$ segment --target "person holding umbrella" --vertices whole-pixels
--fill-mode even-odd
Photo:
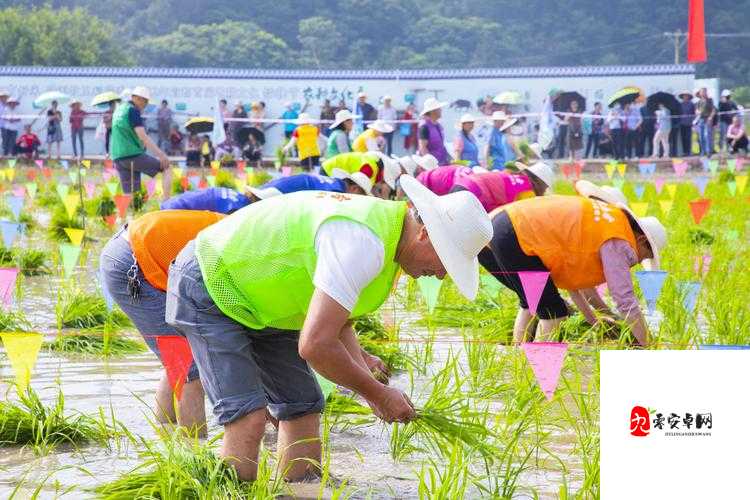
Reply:
[[[169,198],[171,191],[171,174],[168,157],[152,140],[146,132],[141,114],[147,105],[151,97],[150,92],[146,87],[138,86],[131,91],[131,100],[117,107],[113,116],[111,154],[120,178],[123,192],[127,194],[140,190],[142,172],[152,177],[162,171],[163,199]],[[147,155],[146,150],[152,152],[156,157]]]

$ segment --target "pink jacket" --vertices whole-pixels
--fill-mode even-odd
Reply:
[[[483,173],[473,173],[457,180],[456,184],[462,186],[475,195],[488,213],[498,207],[526,197],[533,196],[533,188],[527,176],[525,175],[513,174],[506,171],[491,171]]]
[[[472,169],[466,166],[452,165],[438,167],[429,171],[424,171],[417,176],[417,180],[434,193],[441,196],[449,193],[458,180],[473,173]]]

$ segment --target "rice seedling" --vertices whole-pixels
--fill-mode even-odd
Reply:
[[[11,444],[29,446],[38,454],[43,454],[64,443],[75,445],[92,442],[105,446],[109,438],[114,434],[114,430],[104,419],[102,414],[97,418],[81,414],[66,415],[63,392],[59,390],[54,406],[45,406],[33,390],[29,389],[20,395],[18,404],[8,400],[0,401],[0,444],[7,445]]]
[[[46,274],[50,274],[52,270],[47,266],[48,252],[38,249],[8,249],[4,247],[0,247],[0,267],[18,267],[25,276],[34,276]]]
[[[467,458],[462,447],[454,444],[451,448],[449,457],[445,465],[440,464],[431,457],[428,464],[423,465],[418,474],[418,494],[420,499],[455,499],[468,497],[469,489],[473,482],[470,470],[471,463]]]
[[[359,317],[354,321],[353,326],[358,338],[361,347],[369,353],[378,357],[382,360],[391,371],[405,368],[410,361],[409,358],[399,345],[398,340],[398,331],[394,329],[390,330],[385,328],[382,323],[374,314]]]
[[[344,395],[334,390],[327,398],[325,410],[326,418],[332,427],[334,427],[339,431],[344,431],[359,426],[366,425],[370,425],[375,422],[375,418],[370,408],[358,402],[353,395]]]
[[[63,229],[68,228],[83,229],[83,224],[80,216],[84,213],[84,208],[79,206],[76,213],[73,217],[69,217],[65,208],[61,205],[56,205],[53,210],[49,225],[47,229],[47,234],[50,239],[61,242],[65,242],[69,240],[69,238]]]
[[[124,313],[118,309],[109,310],[103,298],[99,295],[91,294],[79,290],[75,290],[70,293],[63,294],[58,302],[58,316],[61,327],[83,329],[93,329],[102,327],[109,322],[114,327],[123,327],[132,325],[130,321]]]
[[[31,331],[31,325],[22,311],[7,310],[0,308],[0,331]]]
[[[232,189],[236,189],[236,180],[235,176],[232,172],[225,170],[219,169],[216,174],[215,183],[215,187],[226,187]]]

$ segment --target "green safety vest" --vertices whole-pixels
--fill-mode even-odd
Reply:
[[[110,144],[110,155],[113,160],[139,155],[145,153],[145,148],[136,134],[129,121],[129,112],[133,105],[132,103],[129,102],[118,105],[113,114]]]
[[[394,261],[406,211],[406,203],[382,200],[371,197],[314,191],[293,193],[264,200],[245,207],[199,233],[196,239],[196,254],[207,291],[222,312],[239,323],[253,329],[270,327],[288,330],[301,330],[314,290],[313,278],[317,261],[315,238],[318,228],[325,222],[337,217],[365,224],[384,244],[384,265],[379,275],[362,290],[350,317],[356,317],[377,310],[387,298],[393,287],[400,266]]]
[[[331,158],[337,155],[345,153],[351,151],[351,142],[347,133],[340,129],[336,129],[331,132],[328,138],[327,143],[326,157]],[[340,151],[338,147],[337,138],[341,133],[346,137],[347,143],[349,147],[349,151]]]
[[[363,165],[368,164],[372,167],[373,174],[370,177],[373,183],[376,181],[379,169],[378,164],[378,157],[371,153],[352,152],[340,154],[323,162],[322,168],[328,176],[333,176],[333,169],[340,169],[350,174],[358,172]]]

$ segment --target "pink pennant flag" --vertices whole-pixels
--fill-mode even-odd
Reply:
[[[87,194],[87,198],[91,199],[92,198],[93,198],[95,194],[96,186],[94,183],[89,181],[85,183],[85,189]]]
[[[682,160],[684,161],[676,161],[673,163],[673,167],[676,175],[679,177],[684,176],[688,169],[689,165],[686,161]]]
[[[281,170],[282,170],[282,176],[287,177],[292,175],[292,167],[288,166],[283,166]]]
[[[698,274],[705,278],[709,270],[712,259],[711,254],[707,253],[701,256],[694,256],[694,268],[695,274]]]
[[[18,186],[14,187],[13,191],[14,196],[18,197],[22,197],[26,195],[26,190],[24,186]]]
[[[185,337],[161,335],[156,337],[157,346],[161,355],[170,386],[176,394],[178,401],[181,397],[182,388],[186,381],[189,370],[193,360],[192,352],[188,343]]]
[[[115,174],[115,170],[113,169],[105,169],[103,172],[103,178],[105,183],[109,181],[113,176]]]
[[[35,160],[36,165],[41,168],[44,166],[44,160],[40,159],[36,159],[38,160]]]
[[[552,399],[558,383],[561,370],[568,347],[566,343],[544,342],[536,342],[534,343],[523,343],[521,346],[543,393],[548,401]]]
[[[147,192],[150,199],[153,195],[156,187],[156,179],[152,177],[146,184]]]
[[[654,184],[657,194],[660,194],[662,190],[665,183],[665,182],[664,178],[660,177],[656,177],[654,180]]]
[[[528,306],[531,313],[535,315],[537,311],[537,307],[543,291],[546,285],[550,273],[547,271],[519,271],[518,276],[521,282]]]
[[[0,299],[6,308],[12,305],[13,292],[19,271],[19,268],[0,268]]]
[[[745,159],[743,157],[739,157],[735,159],[735,172],[741,172],[742,169],[745,163]]]

